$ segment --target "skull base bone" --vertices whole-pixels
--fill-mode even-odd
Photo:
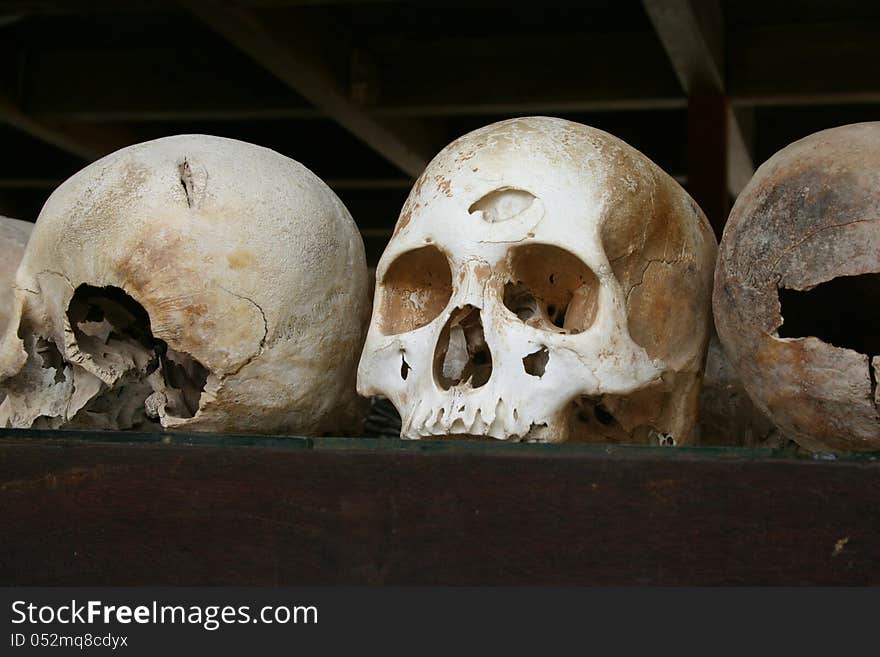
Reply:
[[[358,375],[360,393],[387,396],[402,416],[401,437],[416,438],[446,435],[549,442],[569,441],[687,443],[695,425],[699,385],[709,333],[711,283],[716,244],[706,219],[680,186],[640,153],[607,133],[564,120],[535,117],[499,122],[463,136],[440,152],[415,184],[377,269],[377,286],[373,315]]]

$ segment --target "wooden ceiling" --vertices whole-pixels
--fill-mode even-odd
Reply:
[[[880,118],[880,4],[852,0],[784,2],[777,0],[609,0],[441,3],[317,0],[129,0],[0,0],[0,213],[33,221],[53,188],[88,162],[121,146],[165,135],[194,132],[228,136],[270,147],[305,164],[335,188],[362,229],[371,263],[381,254],[414,177],[443,145],[469,130],[503,118],[532,114],[562,116],[607,130],[635,146],[686,185],[717,226],[723,223],[726,207],[760,163],[790,141],[831,126]]]

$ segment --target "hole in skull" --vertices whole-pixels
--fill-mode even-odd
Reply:
[[[79,350],[90,357],[97,366],[125,372],[113,387],[92,400],[83,410],[89,412],[102,406],[102,397],[119,395],[117,388],[127,386],[140,388],[143,403],[161,392],[168,415],[183,418],[192,417],[198,410],[200,397],[207,381],[208,370],[188,354],[177,352],[162,340],[152,336],[149,315],[143,307],[121,289],[111,286],[100,288],[82,284],[76,290],[68,306],[67,315]],[[158,384],[162,391],[155,391]],[[150,386],[144,384],[149,378]]]
[[[617,421],[613,415],[602,402],[601,398],[597,399],[589,396],[583,396],[573,401],[575,414],[579,422],[586,424],[593,424],[597,422],[601,425],[609,427],[617,424]]]
[[[599,282],[597,277],[588,266],[571,253],[554,246],[537,244],[513,248],[509,256],[510,278],[504,289],[503,304],[521,320],[534,328],[572,334],[577,334],[589,328],[594,322],[598,309]]]
[[[382,302],[380,328],[384,335],[394,335],[414,330],[426,325],[436,318],[446,307],[452,295],[452,276],[448,262],[442,251],[435,246],[426,246],[401,254],[389,267],[382,280]]]
[[[877,329],[880,324],[880,273],[840,277],[818,285],[807,292],[783,288],[778,289],[783,323],[777,331],[780,338],[815,337],[834,346],[853,350],[869,356],[880,355],[880,333]]]
[[[65,367],[62,355],[55,343],[39,336],[36,341],[35,349],[42,361],[42,367],[54,370],[54,383],[62,383],[65,379],[64,371]]]
[[[594,415],[597,421],[606,426],[611,425],[615,422],[615,418],[613,416],[601,403],[597,403],[593,408]]]
[[[179,179],[184,191],[188,206],[193,207],[193,174],[190,164],[186,158],[178,165]]]
[[[400,372],[402,380],[407,380],[409,372],[411,368],[407,362],[405,358],[405,352],[401,350],[401,368]]]
[[[537,351],[526,356],[522,359],[524,368],[526,373],[539,378],[543,376],[545,371],[546,366],[549,360],[549,353],[547,347],[543,347]]]
[[[508,187],[503,187],[485,195],[471,205],[468,209],[468,213],[482,212],[482,219],[489,223],[494,223],[507,221],[516,217],[529,208],[534,202],[536,197],[527,191]]]
[[[463,383],[469,383],[472,388],[479,388],[488,381],[492,372],[492,357],[484,335],[480,312],[477,308],[468,305],[455,310],[443,328],[434,355],[434,376],[439,386],[445,390]]]
[[[613,406],[614,400],[605,396],[597,397],[581,396],[574,399],[570,404],[569,409],[572,433],[572,439],[576,441],[603,442],[619,444],[631,442],[632,438],[622,427],[618,420],[609,408],[609,401]]]

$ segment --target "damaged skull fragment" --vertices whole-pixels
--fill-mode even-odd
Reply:
[[[782,149],[761,166],[735,203],[723,235],[715,278],[714,311],[718,337],[753,403],[786,435],[808,450],[880,450],[880,423],[877,372],[880,365],[880,122],[844,126],[815,133]]]
[[[700,382],[710,328],[711,281],[717,245],[705,217],[681,187],[642,154],[607,133],[561,119],[535,117],[502,121],[461,137],[436,156],[414,186],[402,210],[393,237],[379,262],[373,315],[358,373],[359,392],[388,398],[400,412],[402,438],[448,436],[548,442],[585,441],[668,444],[686,444],[693,439]]]
[[[239,141],[199,135],[162,138],[120,150],[88,166],[61,185],[44,205],[18,270],[11,319],[0,344],[0,388],[7,396],[0,406],[0,426],[60,428],[118,429],[158,427],[220,432],[316,434],[358,429],[363,405],[354,388],[356,366],[369,310],[368,282],[362,241],[346,208],[320,179],[296,162],[273,151]]]
[[[11,314],[14,303],[14,287],[15,275],[33,227],[32,223],[0,216],[0,253],[2,257],[0,261],[0,337],[5,330]]]
[[[4,333],[14,306],[14,289],[15,275],[33,226],[32,223],[0,216],[0,253],[3,257],[0,261],[0,337]],[[6,396],[0,387],[0,404]]]

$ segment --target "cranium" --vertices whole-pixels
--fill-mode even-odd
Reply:
[[[504,121],[467,134],[439,152],[416,183],[403,208],[393,236],[378,266],[374,311],[357,379],[361,394],[387,396],[402,414],[402,437],[415,438],[447,434],[533,441],[688,442],[691,438],[710,323],[710,294],[716,243],[704,215],[679,185],[639,152],[605,132],[560,119],[537,117]]]
[[[3,255],[0,265],[0,336],[4,332],[13,307],[13,289],[16,272],[33,226],[32,223],[0,216],[0,251]]]
[[[33,226],[31,223],[0,216],[0,253],[4,254],[0,263],[0,336],[4,332],[13,308],[14,298],[13,294],[15,275]],[[5,397],[5,393],[0,388],[0,404]]]
[[[715,279],[714,308],[719,338],[752,400],[784,433],[809,450],[880,450],[880,394],[877,383],[880,360],[880,153],[880,122],[844,126],[815,133],[782,149],[762,165],[736,201],[723,236]]]
[[[368,283],[362,241],[347,210],[329,188],[305,167],[273,151],[234,140],[197,135],[164,138],[123,149],[83,169],[56,189],[42,209],[18,272],[13,316],[0,348],[0,385],[8,394],[0,409],[0,426],[118,428],[157,426],[211,431],[319,433],[357,426],[361,408],[354,389],[354,377],[368,312]]]

